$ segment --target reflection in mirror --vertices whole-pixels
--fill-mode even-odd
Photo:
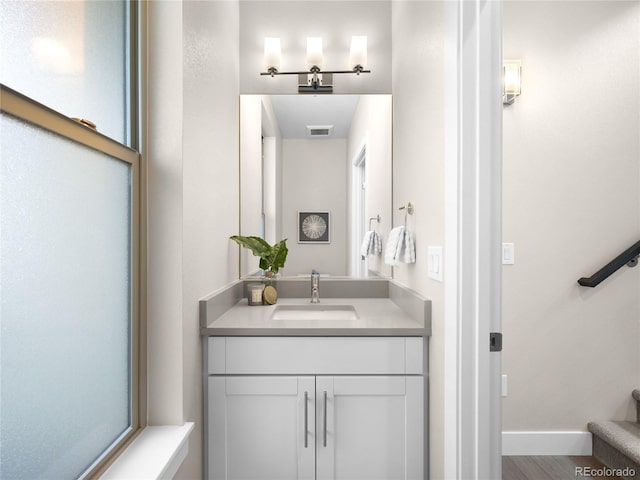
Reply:
[[[314,268],[324,275],[367,277],[390,276],[391,270],[384,262],[385,240],[391,228],[392,138],[391,126],[392,106],[391,95],[273,95],[241,95],[240,100],[240,234],[260,236],[272,244],[286,237],[289,253],[285,267],[280,270],[282,276],[309,275]],[[361,246],[368,230],[375,230],[381,237],[382,254],[362,257]],[[258,259],[245,249],[241,249],[241,277],[259,275]]]

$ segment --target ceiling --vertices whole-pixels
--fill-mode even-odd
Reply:
[[[321,94],[317,95],[273,95],[269,97],[278,122],[282,138],[309,138],[306,126],[333,126],[333,132],[329,138],[347,138],[359,97],[358,95],[334,95]]]

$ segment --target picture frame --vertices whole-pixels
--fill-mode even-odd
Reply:
[[[330,223],[330,214],[328,211],[320,212],[298,211],[298,243],[303,244],[329,244],[331,228]]]

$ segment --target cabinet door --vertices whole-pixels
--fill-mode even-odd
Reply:
[[[208,377],[208,477],[215,480],[315,480],[315,377],[249,377],[228,377]]]
[[[317,413],[316,424],[317,480],[423,480],[424,412],[423,376],[411,376],[325,377],[316,377],[316,395]]]

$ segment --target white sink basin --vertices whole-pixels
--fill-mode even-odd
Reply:
[[[350,305],[334,305],[308,304],[306,305],[278,305],[272,314],[271,320],[277,321],[312,320],[310,321],[326,320],[351,321],[360,319],[354,307]]]

